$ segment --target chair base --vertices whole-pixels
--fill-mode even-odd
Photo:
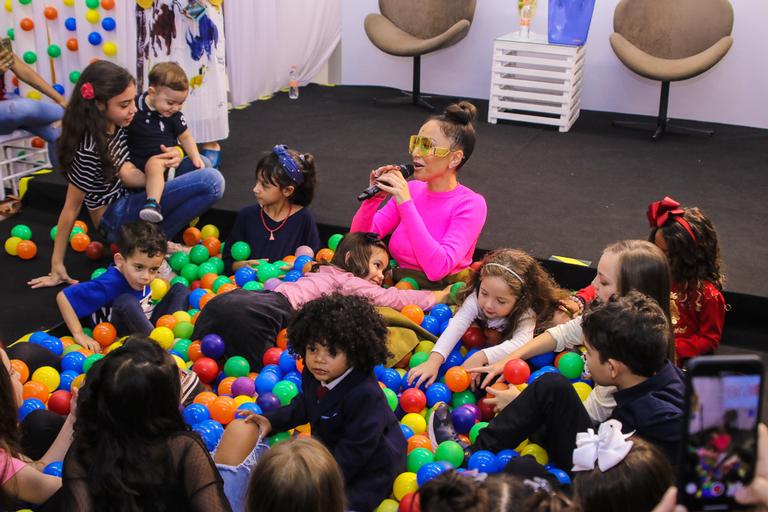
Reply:
[[[374,98],[374,103],[384,105],[417,105],[429,111],[434,111],[436,108],[424,99],[425,96],[419,95],[415,96],[411,93],[406,91],[400,91],[402,96],[387,98]]]
[[[708,130],[676,125],[668,119],[663,122],[659,122],[655,123],[651,122],[627,121],[612,121],[613,127],[646,131],[652,132],[651,141],[657,141],[663,138],[666,133],[697,136],[704,137],[710,137],[714,135],[714,130]]]

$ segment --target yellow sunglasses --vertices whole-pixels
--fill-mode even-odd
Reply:
[[[427,137],[416,135],[411,135],[409,142],[409,153],[413,153],[415,149],[418,156],[423,157],[433,155],[439,157],[445,157],[453,151],[449,148],[439,147],[435,146],[432,140]]]

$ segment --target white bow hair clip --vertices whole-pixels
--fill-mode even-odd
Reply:
[[[615,466],[624,459],[633,446],[633,442],[627,440],[635,433],[622,434],[622,424],[618,420],[612,419],[601,424],[596,435],[592,427],[586,432],[578,433],[576,439],[576,448],[573,453],[573,466],[572,471],[590,471],[594,469],[596,463],[600,470],[604,472]]]

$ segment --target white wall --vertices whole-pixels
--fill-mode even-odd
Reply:
[[[738,0],[733,2],[735,11],[734,45],[724,59],[710,71],[694,79],[672,84],[670,98],[670,117],[768,128],[768,43],[765,38],[768,27],[768,3],[764,0]],[[494,38],[517,29],[516,0],[478,0],[473,25],[467,37],[455,46],[422,58],[422,91],[473,98],[488,98],[490,83],[490,64]],[[587,58],[582,106],[585,109],[655,115],[658,109],[659,83],[639,77],[626,69],[614,55],[608,41],[612,28],[613,11],[619,0],[597,0],[587,45]],[[342,17],[342,51],[341,74],[343,84],[390,86],[410,90],[412,60],[385,55],[371,44],[363,30],[363,20],[368,13],[378,12],[378,0],[343,0]],[[547,34],[547,0],[541,0],[533,24],[533,31]]]

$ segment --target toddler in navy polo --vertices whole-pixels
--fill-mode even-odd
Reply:
[[[205,166],[193,137],[189,131],[181,109],[189,94],[189,81],[183,69],[176,62],[165,62],[155,65],[150,71],[148,77],[149,86],[147,91],[136,98],[137,110],[135,117],[128,129],[128,142],[132,162],[146,174],[146,190],[147,200],[139,215],[141,219],[157,223],[163,220],[160,203],[164,187],[166,169],[160,161],[149,161],[151,157],[175,146],[183,154],[187,155],[176,170],[168,169],[168,179]]]

